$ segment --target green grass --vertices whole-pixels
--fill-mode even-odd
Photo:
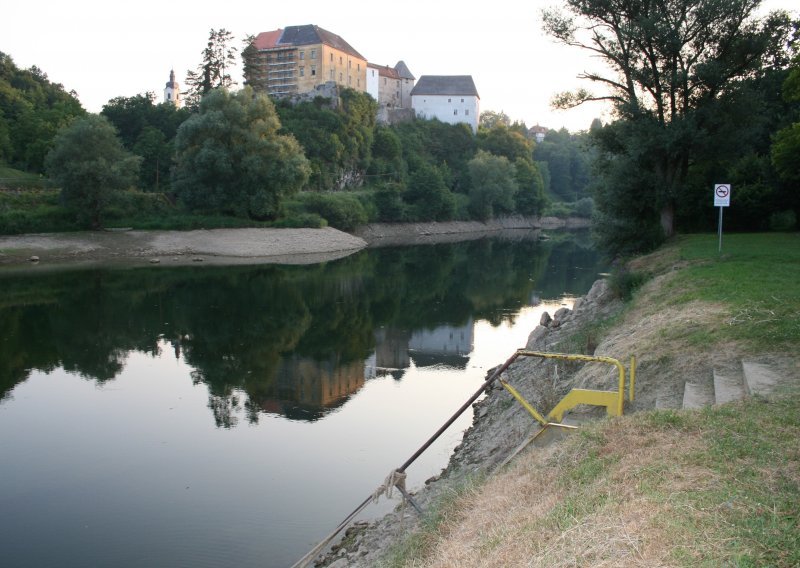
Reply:
[[[797,346],[800,342],[800,233],[772,233],[768,234],[737,234],[724,236],[722,254],[718,254],[718,244],[716,235],[697,235],[681,237],[676,243],[682,260],[688,261],[692,264],[682,270],[680,276],[670,287],[671,301],[676,304],[697,300],[724,304],[728,308],[729,316],[723,326],[715,330],[716,340],[737,339],[751,341],[756,348]],[[697,341],[709,341],[706,329],[700,332]]]

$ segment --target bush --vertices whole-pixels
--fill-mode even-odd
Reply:
[[[794,230],[796,226],[796,216],[795,212],[791,210],[773,213],[770,217],[769,221],[770,229],[777,232],[786,232]]]
[[[292,201],[292,205],[287,208],[291,215],[297,215],[301,213],[310,213],[315,214],[327,221],[328,225],[344,231],[349,231],[368,222],[368,214],[358,197],[350,193],[314,193],[308,192],[297,195]]]
[[[405,222],[408,218],[408,208],[402,197],[403,188],[400,184],[394,183],[386,183],[374,193],[374,201],[377,211],[377,220],[383,222]]]
[[[623,300],[628,300],[632,296],[633,292],[641,286],[646,280],[646,276],[641,273],[631,271],[626,268],[622,267],[613,269],[609,281],[609,285],[614,296]]]
[[[305,213],[301,212],[299,213],[290,215],[272,223],[272,227],[277,228],[323,228],[329,225],[322,217],[315,213]]]
[[[565,218],[570,216],[573,214],[573,210],[569,203],[563,202],[550,202],[547,206],[544,211],[543,215],[548,216],[561,218]]]
[[[135,190],[113,192],[111,195],[106,210],[107,225],[121,219],[132,218],[159,217],[168,216],[176,210],[164,194],[144,192]]]
[[[572,207],[574,214],[579,217],[591,218],[594,210],[594,200],[590,197],[587,197],[580,199],[573,204]]]

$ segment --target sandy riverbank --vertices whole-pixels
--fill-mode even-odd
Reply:
[[[256,264],[260,263],[309,264],[341,258],[364,248],[368,244],[363,239],[331,228],[315,229],[255,229],[249,228],[182,231],[128,231],[34,234],[0,237],[0,265],[24,266],[34,264],[38,266],[89,265],[95,264],[112,265],[119,264],[132,266],[158,263],[173,265],[204,262],[215,264]]]
[[[133,266],[151,264],[181,265],[202,262],[212,264],[310,264],[343,258],[368,246],[383,246],[425,244],[481,238],[498,233],[584,227],[587,219],[526,218],[512,217],[485,222],[410,223],[406,224],[373,224],[361,228],[352,235],[332,228],[314,229],[224,229],[181,231],[111,231],[29,234],[0,237],[0,266],[22,269],[50,267],[105,265]]]

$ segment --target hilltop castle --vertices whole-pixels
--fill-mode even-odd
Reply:
[[[471,76],[422,76],[415,87],[415,77],[404,62],[400,61],[393,67],[372,64],[340,36],[315,25],[300,25],[259,33],[243,53],[245,82],[256,90],[277,98],[290,97],[310,93],[315,94],[332,91],[327,87],[342,87],[368,93],[379,103],[378,121],[391,122],[413,117],[435,118],[448,123],[467,123],[476,132],[479,118],[479,97]]]

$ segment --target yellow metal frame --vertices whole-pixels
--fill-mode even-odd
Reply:
[[[545,427],[559,423],[563,420],[564,413],[580,404],[585,404],[605,407],[609,416],[619,416],[623,414],[625,394],[626,372],[622,363],[618,359],[602,356],[592,356],[577,354],[552,353],[532,351],[521,349],[516,352],[514,357],[525,356],[572,361],[597,362],[614,365],[618,371],[618,389],[614,391],[605,391],[589,389],[573,389],[548,413],[547,417],[542,416],[518,391],[502,378],[498,380],[504,388],[532,415],[534,419]],[[635,367],[635,357],[631,356],[630,375],[628,399],[631,403],[634,399]]]

